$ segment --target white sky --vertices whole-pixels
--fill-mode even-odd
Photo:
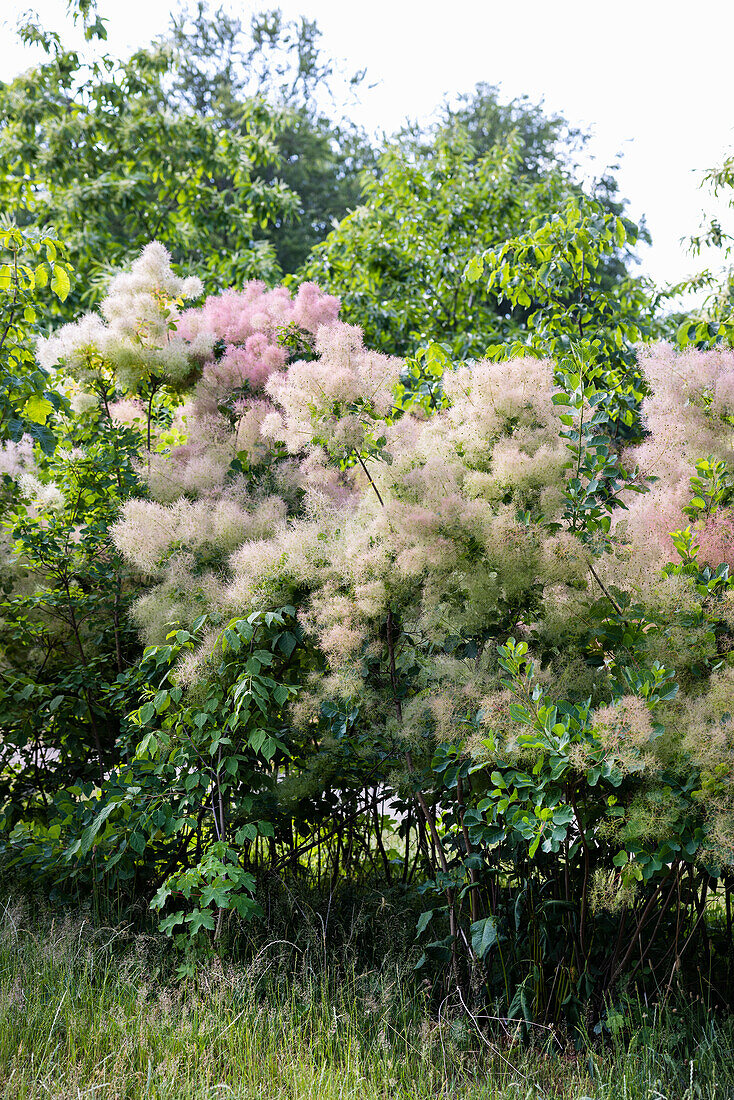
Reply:
[[[342,60],[349,71],[367,67],[367,80],[353,116],[372,130],[394,131],[407,117],[426,119],[444,96],[469,91],[479,81],[500,84],[507,99],[525,93],[534,101],[544,97],[547,109],[563,113],[570,123],[593,128],[594,175],[622,155],[618,178],[632,217],[646,216],[654,245],[643,254],[642,270],[660,282],[676,281],[698,270],[702,262],[687,255],[680,239],[696,231],[703,209],[723,211],[698,186],[702,171],[720,162],[734,146],[734,2],[727,0],[520,0],[371,0],[361,3],[350,0],[230,0],[225,6],[240,14],[278,5],[286,16],[306,15],[320,23],[325,51]],[[108,19],[108,51],[121,55],[163,33],[176,0],[100,0],[99,13]],[[6,80],[34,62],[37,54],[23,51],[10,29],[29,6],[38,11],[45,26],[60,30],[66,25],[64,0],[0,0],[0,79]],[[726,210],[725,222],[733,229],[734,216]]]

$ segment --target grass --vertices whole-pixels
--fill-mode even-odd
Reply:
[[[30,1098],[192,1100],[217,1097],[247,1100],[381,1100],[461,1097],[469,1100],[727,1100],[734,1097],[734,1022],[702,1013],[652,1012],[601,1045],[588,1043],[583,1051],[561,1050],[556,1038],[540,1029],[533,1046],[517,1042],[509,1025],[472,1019],[455,999],[443,1003],[439,1019],[432,1018],[412,975],[388,968],[338,979],[319,974],[286,943],[272,943],[244,967],[214,958],[187,981],[171,982],[165,946],[158,939],[111,928],[96,928],[78,916],[58,921],[8,905],[0,910],[0,1096],[5,1100]]]

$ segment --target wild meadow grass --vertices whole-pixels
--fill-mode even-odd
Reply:
[[[4,1098],[200,1100],[217,1097],[244,1100],[386,1100],[396,1098],[465,1098],[469,1100],[726,1100],[734,1095],[734,1025],[696,1009],[640,1012],[613,1037],[586,1039],[578,1049],[539,1028],[531,1043],[521,1042],[510,1024],[471,1017],[457,998],[449,998],[433,1013],[412,975],[386,965],[382,971],[333,976],[320,973],[286,943],[267,944],[246,966],[213,958],[191,978],[174,982],[165,946],[158,939],[119,928],[95,927],[81,916],[55,918],[9,903],[0,909],[0,1096]]]

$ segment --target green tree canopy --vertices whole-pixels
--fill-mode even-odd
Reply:
[[[480,81],[472,91],[444,104],[435,123],[428,127],[416,124],[406,127],[400,134],[402,143],[429,150],[438,137],[450,142],[454,135],[467,135],[478,159],[514,134],[519,142],[520,154],[518,168],[523,174],[539,176],[561,164],[572,168],[577,154],[588,140],[588,133],[570,125],[562,115],[547,112],[543,103],[535,103],[526,95],[504,100],[499,86]]]
[[[542,172],[527,169],[529,144],[523,135],[514,130],[479,155],[469,132],[458,126],[439,132],[433,143],[404,140],[390,145],[381,158],[379,173],[367,180],[362,201],[316,249],[302,273],[342,298],[345,317],[362,324],[369,345],[404,355],[431,341],[445,342],[455,358],[482,356],[487,346],[522,337],[539,302],[529,297],[514,301],[498,287],[477,288],[463,279],[468,261],[477,252],[497,247],[527,232],[539,220],[550,220],[569,200],[585,198],[566,165],[559,162]],[[607,253],[594,274],[599,287],[611,290],[625,272],[631,255],[623,239]],[[605,186],[599,199],[609,215],[621,212],[621,204],[613,203]],[[561,296],[575,293],[572,281],[555,289]]]
[[[337,63],[323,52],[318,25],[305,17],[287,21],[278,9],[253,13],[248,23],[220,8],[213,11],[201,0],[173,22],[169,41],[176,55],[172,97],[199,115],[215,118],[228,129],[241,130],[244,106],[256,97],[266,100],[275,120],[272,139],[278,157],[254,166],[255,178],[271,186],[282,180],[296,196],[294,207],[257,232],[273,244],[281,271],[293,272],[303,263],[312,247],[326,236],[336,222],[359,203],[362,174],[376,167],[376,152],[366,134],[345,115],[345,109],[352,101],[365,73],[344,74]]]
[[[204,271],[207,290],[259,278],[274,283],[283,271],[293,271],[359,197],[361,171],[375,161],[369,141],[353,124],[328,118],[327,107],[344,98],[336,67],[320,48],[318,27],[310,20],[285,21],[278,11],[256,13],[248,24],[201,4],[173,21],[169,36],[123,61],[107,56],[88,62],[79,51],[65,48],[59,36],[28,22],[20,30],[25,43],[41,45],[47,55],[43,62],[0,88],[0,196],[5,210],[21,225],[54,225],[67,244],[80,278],[62,313],[66,317],[99,301],[110,275],[153,238],[161,239],[178,262]],[[88,38],[104,36],[104,24],[89,5],[81,12]],[[360,82],[361,73],[345,81],[348,88]]]
[[[241,105],[239,128],[223,128],[216,119],[179,106],[173,110],[167,86],[175,56],[163,47],[139,51],[123,63],[108,57],[86,64],[78,52],[64,49],[59,42],[46,36],[47,61],[0,88],[0,200],[20,225],[55,225],[66,242],[80,276],[79,288],[70,294],[68,311],[92,305],[101,295],[111,269],[123,263],[153,237],[167,244],[180,262],[202,266],[211,289],[253,277],[274,278],[278,271],[273,247],[259,235],[264,227],[295,209],[295,196],[276,176],[267,181],[256,173],[278,157],[272,142],[274,119],[262,100],[252,99]]]

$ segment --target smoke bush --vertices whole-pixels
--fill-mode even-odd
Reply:
[[[236,848],[268,835],[271,855],[298,864],[297,841],[364,796],[348,828],[365,813],[375,824],[364,858],[380,857],[388,883],[423,861],[430,904],[420,935],[440,911],[448,932],[428,945],[425,957],[460,968],[486,964],[500,938],[512,946],[516,991],[526,989],[529,944],[550,944],[537,1004],[560,1015],[593,952],[601,989],[609,989],[652,927],[643,905],[668,905],[687,861],[702,859],[713,877],[734,865],[731,704],[734,615],[731,580],[734,416],[734,351],[678,353],[664,343],[639,349],[646,389],[641,422],[619,433],[618,410],[633,408],[628,386],[579,354],[572,362],[526,357],[450,365],[425,403],[406,396],[404,362],[366,348],[360,329],[338,320],[338,302],[307,283],[295,294],[254,283],[183,310],[183,300],[198,288],[173,276],[164,251],[154,244],[111,288],[101,318],[89,317],[42,344],[41,355],[94,393],[116,425],[147,423],[147,447],[136,456],[140,489],[125,500],[110,535],[136,580],[133,616],[147,643],[145,703],[135,712],[142,735],[120,789],[137,791],[150,781],[162,807],[172,784],[187,828],[198,838],[211,801],[217,848],[239,867]],[[394,837],[405,841],[401,857],[385,851],[377,795],[401,810]],[[0,454],[5,473],[20,480],[34,476],[26,443]],[[332,855],[334,876],[353,856],[342,835]],[[548,923],[546,901],[568,915],[568,928]],[[203,908],[188,915],[214,931],[214,916]],[[109,824],[110,853],[122,826]],[[616,943],[608,959],[593,944]]]
[[[65,326],[54,336],[38,341],[38,360],[49,371],[61,363],[74,380],[91,389],[106,385],[113,377],[125,391],[137,393],[156,382],[162,382],[174,389],[184,388],[191,383],[201,358],[212,352],[212,339],[206,332],[194,340],[185,340],[175,332],[184,300],[201,296],[203,283],[197,278],[180,279],[172,273],[168,251],[155,241],[147,246],[128,272],[122,272],[114,278],[101,304],[102,318],[95,314],[87,314],[80,321]]]

